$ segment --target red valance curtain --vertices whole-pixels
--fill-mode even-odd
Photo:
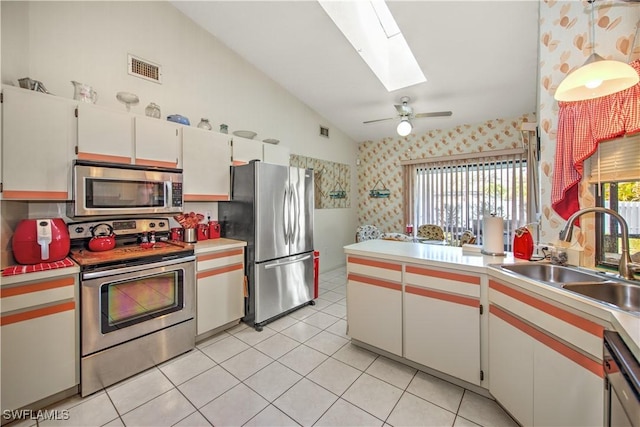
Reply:
[[[570,102],[559,102],[559,107],[557,140],[551,199],[553,209],[566,220],[574,213],[580,209],[578,198],[578,187],[583,175],[583,161],[596,151],[598,142],[633,133],[640,132],[640,83],[628,89],[611,95],[589,100]],[[630,64],[640,75],[640,60],[636,60]]]

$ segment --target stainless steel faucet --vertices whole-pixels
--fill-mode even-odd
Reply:
[[[593,212],[598,213],[607,213],[617,219],[620,225],[622,234],[621,239],[621,254],[619,264],[619,275],[625,279],[634,280],[634,270],[640,266],[632,262],[629,251],[629,242],[628,225],[623,217],[621,216],[615,211],[608,208],[600,207],[592,207],[579,210],[569,217],[565,226],[560,232],[559,239],[569,243],[572,238],[572,230],[573,224],[577,218],[584,214]]]

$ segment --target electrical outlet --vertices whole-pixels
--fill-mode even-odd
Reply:
[[[208,221],[211,217],[211,211],[206,211],[205,213],[205,217],[207,218]]]

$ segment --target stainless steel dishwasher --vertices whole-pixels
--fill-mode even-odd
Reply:
[[[640,427],[640,364],[623,341],[619,334],[613,331],[604,331],[603,361],[605,374],[605,426],[623,426]]]

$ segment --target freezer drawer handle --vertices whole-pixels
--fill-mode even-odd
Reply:
[[[304,257],[299,259],[281,262],[270,264],[265,265],[265,269],[270,269],[280,267],[285,265],[292,264],[300,262],[307,260],[311,258],[311,255],[307,255]]]

